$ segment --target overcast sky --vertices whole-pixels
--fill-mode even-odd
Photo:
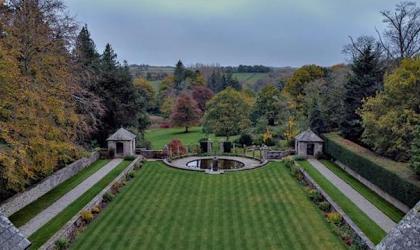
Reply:
[[[312,63],[326,66],[344,62],[346,57],[341,53],[343,45],[349,42],[348,36],[375,35],[375,27],[379,29],[383,28],[380,10],[393,9],[398,0],[227,0],[74,0],[64,0],[72,13],[81,24],[87,24],[99,51],[101,51],[107,42],[111,43],[121,60],[127,60],[130,64],[173,65],[181,58],[187,66],[196,63],[219,63],[223,65],[258,64],[273,66],[299,66]]]

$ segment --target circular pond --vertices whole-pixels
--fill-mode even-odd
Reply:
[[[200,171],[208,173],[222,173],[231,171],[235,171],[251,169],[257,168],[265,165],[268,161],[261,161],[257,159],[244,157],[230,156],[215,156],[217,157],[210,156],[202,157],[191,156],[172,160],[174,161],[164,160],[165,164],[171,167],[187,170]]]
[[[236,169],[240,169],[244,167],[245,165],[244,163],[236,160],[228,159],[219,159],[215,158],[217,159],[198,159],[187,163],[186,166],[187,168],[200,169],[205,169],[203,170],[209,169],[213,169],[214,171],[223,170]]]

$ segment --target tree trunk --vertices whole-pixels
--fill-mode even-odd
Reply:
[[[188,127],[185,127],[185,133],[186,133],[190,132],[188,131]]]

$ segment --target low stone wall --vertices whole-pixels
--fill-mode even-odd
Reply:
[[[345,171],[352,176],[362,183],[377,194],[397,208],[406,213],[411,209],[397,199],[387,193],[380,188],[369,181],[342,163],[338,161],[335,161],[336,164]]]
[[[139,156],[128,166],[106,187],[99,193],[84,207],[71,219],[44,244],[40,249],[45,250],[55,250],[55,242],[61,239],[66,239],[70,238],[70,236],[75,234],[82,220],[80,213],[86,210],[90,210],[97,205],[101,204],[103,200],[103,196],[106,192],[110,191],[114,183],[121,181],[126,179],[127,174],[131,172],[135,167],[140,165],[142,160],[142,156]]]
[[[141,155],[147,159],[164,159],[164,154],[162,150],[149,150],[141,148],[137,148],[135,153]]]
[[[375,245],[374,244],[361,230],[346,214],[341,208],[338,204],[336,204],[330,196],[311,178],[309,174],[305,173],[307,172],[302,169],[298,169],[302,174],[306,183],[312,187],[318,190],[318,191],[331,206],[336,212],[340,213],[345,223],[350,226],[350,227],[354,232],[360,239],[365,245],[366,249],[375,249]]]
[[[284,151],[267,151],[266,154],[266,159],[281,159],[287,156],[294,154],[296,152],[293,150],[286,150]]]
[[[25,191],[17,194],[8,199],[0,205],[0,211],[8,217],[21,209],[39,198],[60,184],[73,176],[83,169],[99,159],[99,152],[94,152],[88,157],[80,159],[61,169],[57,171],[51,175],[42,180],[40,183],[36,184]]]

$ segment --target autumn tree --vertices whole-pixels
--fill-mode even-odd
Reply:
[[[280,91],[274,85],[270,84],[264,87],[258,94],[256,99],[256,103],[254,109],[254,114],[255,118],[264,117],[267,121],[269,126],[274,126],[279,118],[281,113],[286,109],[286,102]]]
[[[135,88],[139,91],[141,95],[145,97],[145,103],[147,107],[148,108],[146,108],[148,112],[156,112],[156,100],[155,98],[156,92],[150,82],[146,80],[143,78],[135,78],[133,82]]]
[[[420,124],[420,89],[419,85],[420,73],[420,58],[414,59],[404,59],[399,67],[389,75],[386,75],[384,83],[384,91],[373,97],[367,98],[359,113],[362,119],[364,127],[364,131],[362,137],[362,141],[368,145],[375,151],[380,154],[399,160],[405,161],[409,159],[410,146],[415,135],[415,127]]]
[[[190,127],[198,124],[201,116],[201,111],[198,106],[197,102],[187,93],[182,93],[177,99],[170,118],[171,120],[172,126],[177,127],[185,127],[185,133],[188,133],[189,126]]]
[[[0,170],[0,191],[11,190],[20,191],[33,182],[38,180],[76,158],[81,156],[82,150],[77,144],[79,132],[83,130],[80,126],[83,118],[77,115],[74,98],[75,88],[71,65],[71,56],[67,49],[71,43],[70,37],[75,28],[73,20],[66,15],[62,2],[58,1],[27,0],[23,1],[16,0],[0,6],[1,11],[0,20],[2,32],[0,42]]]
[[[326,75],[326,70],[320,66],[314,65],[305,65],[300,68],[294,72],[292,76],[288,79],[284,88],[284,92],[290,97],[291,101],[291,108],[295,108],[299,110],[302,109],[302,105],[305,93],[304,92],[305,86],[309,83],[315,80],[322,78]]]
[[[361,118],[357,112],[362,105],[363,100],[368,97],[375,95],[377,91],[381,89],[384,71],[381,62],[381,52],[379,47],[373,39],[361,37],[350,45],[352,49],[353,62],[351,66],[351,74],[348,81],[345,85],[344,99],[344,114],[343,119],[340,125],[340,130],[346,139],[358,140],[363,132],[363,128]]]
[[[250,126],[249,113],[250,106],[243,100],[243,97],[240,92],[232,88],[227,88],[213,97],[207,104],[207,110],[204,117],[204,127],[219,136],[226,136],[228,141],[230,136],[239,134],[243,130]]]
[[[192,95],[193,99],[197,102],[198,108],[204,113],[206,109],[206,104],[214,95],[214,94],[208,87],[202,86],[196,86],[192,88]]]

